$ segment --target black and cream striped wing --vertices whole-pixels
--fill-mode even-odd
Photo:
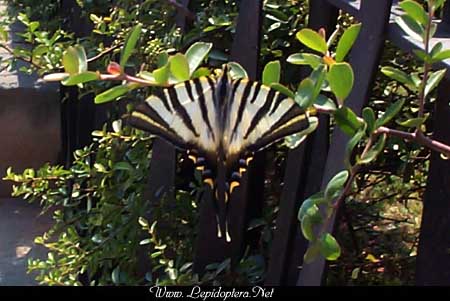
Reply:
[[[245,79],[241,79],[231,83],[231,91],[228,102],[228,117],[225,136],[227,140],[225,144],[229,156],[234,157],[247,151],[252,153],[264,148],[286,136],[307,130],[309,126],[308,118],[306,113],[294,100],[275,90],[258,82],[250,81]]]
[[[169,142],[179,149],[188,150],[193,148],[201,151],[210,153],[215,152],[218,141],[220,135],[217,131],[217,124],[216,111],[212,100],[214,91],[215,81],[211,78],[203,77],[178,84],[172,87],[164,89],[162,95],[158,96],[151,95],[144,103],[139,105],[129,118],[130,125],[149,132],[158,136]]]

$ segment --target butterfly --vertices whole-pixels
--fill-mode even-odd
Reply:
[[[247,171],[250,162],[256,152],[265,148],[287,136],[296,133],[306,136],[312,129],[309,110],[302,109],[293,99],[274,89],[257,81],[253,81],[246,78],[232,79],[228,66],[224,65],[221,73],[217,76],[200,77],[163,89],[159,96],[151,95],[129,115],[128,122],[131,126],[146,131],[167,141],[180,150],[185,151],[202,175],[202,179],[213,191],[216,214],[218,237],[222,237],[224,232],[227,241],[231,241],[227,222],[228,206],[231,193],[240,185],[243,174]],[[218,210],[221,206],[225,210]]]

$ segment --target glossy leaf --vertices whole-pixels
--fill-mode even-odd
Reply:
[[[321,94],[316,98],[314,106],[317,107],[327,110],[335,111],[337,108],[335,102],[331,99]]]
[[[347,98],[351,91],[353,87],[354,80],[354,76],[353,71],[351,67],[348,63],[336,63],[331,66],[329,71],[327,77],[330,87],[332,91],[339,100],[342,101]]]
[[[296,53],[291,55],[287,58],[287,62],[297,65],[308,65],[312,67],[314,69],[318,67],[322,62],[322,58],[314,54],[304,53]]]
[[[335,238],[329,233],[326,233],[320,237],[320,253],[328,260],[334,260],[338,259],[341,253],[341,249]]]
[[[446,50],[441,51],[437,53],[432,57],[433,61],[441,61],[446,60],[450,58],[450,49],[446,49]]]
[[[401,83],[405,84],[405,85],[414,87],[415,85],[413,81],[410,76],[403,71],[399,69],[392,67],[383,67],[381,70],[382,73],[388,77]]]
[[[365,107],[362,112],[362,116],[365,121],[367,125],[367,130],[369,133],[373,132],[375,127],[375,123],[376,117],[374,112],[372,108],[368,107]]]
[[[429,93],[433,91],[438,85],[444,77],[446,72],[446,69],[442,69],[432,73],[429,77],[426,84],[424,93],[425,95],[425,97],[429,95]]]
[[[281,67],[280,63],[277,59],[277,61],[274,61],[267,63],[263,71],[262,77],[262,81],[264,85],[269,85],[273,83],[279,83],[280,79]]]
[[[311,196],[304,201],[299,209],[297,217],[300,222],[306,215],[313,215],[319,213],[319,209],[317,205],[322,204],[320,203],[325,203],[324,198],[324,194],[322,191]]]
[[[189,80],[190,76],[190,71],[188,62],[186,57],[182,54],[178,53],[170,58],[170,71],[176,79],[180,81],[184,81]]]
[[[359,121],[358,120],[356,114],[349,108],[344,106],[340,108],[334,112],[334,116],[336,123],[343,132],[352,137],[361,126],[361,122]]]
[[[279,83],[274,83],[270,85],[271,88],[278,91],[283,94],[293,99],[295,99],[295,95],[293,91],[292,91],[287,87]]]
[[[428,116],[424,116],[426,117],[421,117],[411,118],[404,121],[397,121],[396,123],[400,125],[405,127],[409,127],[413,128],[414,127],[418,127],[422,125],[426,120]]]
[[[346,29],[338,43],[336,50],[336,54],[335,59],[338,62],[342,62],[345,58],[350,50],[359,34],[361,28],[361,24],[355,24]]]
[[[235,62],[229,62],[228,65],[230,69],[230,75],[234,81],[235,80],[241,78],[248,78],[247,72],[245,70],[241,65]]]
[[[126,39],[125,44],[122,50],[121,55],[120,65],[125,68],[125,66],[132,54],[135,49],[142,30],[142,24],[138,24],[133,28],[129,34]]]
[[[78,51],[75,47],[71,46],[66,49],[66,50],[63,55],[62,61],[65,71],[71,75],[79,73],[80,64],[79,63],[79,53]]]
[[[211,73],[209,69],[205,67],[200,67],[202,68],[198,68],[192,75],[192,78],[196,78],[200,77],[209,76]]]
[[[302,108],[306,108],[310,106],[314,101],[313,97],[314,91],[314,82],[309,78],[305,78],[300,84],[300,85],[295,95],[295,100]]]
[[[159,84],[164,84],[168,81],[170,73],[170,69],[169,64],[167,64],[163,66],[162,67],[155,70],[152,72],[155,81]]]
[[[349,176],[349,172],[347,170],[343,170],[335,175],[328,183],[325,190],[325,194],[324,195],[326,200],[331,201],[337,197],[342,189],[343,189],[347,181]]]
[[[351,161],[354,148],[355,148],[364,136],[366,128],[362,127],[355,133],[355,134],[347,143],[345,151],[344,163],[347,169],[351,169],[353,165]]]
[[[328,48],[327,44],[325,40],[320,34],[315,31],[311,29],[301,29],[296,35],[297,39],[306,46],[313,50],[314,50],[321,53],[325,55],[327,53],[328,49]]]
[[[386,134],[381,134],[383,135],[380,135],[376,143],[372,147],[364,156],[357,160],[358,165],[359,164],[368,164],[375,160],[379,154],[383,151],[385,145],[386,139]]]
[[[63,80],[61,83],[66,86],[72,86],[92,81],[97,80],[100,78],[98,73],[94,72],[87,71],[81,73],[72,75],[69,77]]]
[[[387,123],[399,113],[404,104],[405,101],[406,100],[402,99],[392,104],[388,107],[386,111],[380,118],[376,120],[375,125],[375,129],[379,128],[379,127],[384,125]]]
[[[418,3],[414,1],[408,0],[400,2],[399,6],[412,18],[418,22],[423,26],[425,27],[427,24],[429,19],[427,14],[421,4]]]
[[[208,54],[212,48],[212,43],[197,42],[189,47],[185,54],[186,57],[189,65],[190,75],[192,75],[202,63],[208,55]]]
[[[129,87],[125,85],[120,85],[112,88],[100,94],[95,97],[95,102],[96,104],[100,104],[108,102],[114,100],[119,97],[124,95],[129,92]]]
[[[402,16],[396,19],[396,22],[405,33],[411,37],[419,41],[422,41],[424,32],[424,28],[416,21],[409,16],[407,15],[402,15]]]

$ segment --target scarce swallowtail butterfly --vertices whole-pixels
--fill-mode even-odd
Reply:
[[[307,111],[303,109],[291,98],[259,82],[241,78],[236,80],[232,79],[225,64],[220,76],[200,77],[163,89],[160,97],[152,95],[129,115],[128,121],[131,126],[151,133],[167,141],[179,149],[187,152],[197,169],[201,170],[203,182],[211,188],[215,197],[214,203],[216,208],[217,232],[219,237],[225,236],[227,241],[231,241],[228,229],[227,213],[230,195],[240,184],[241,179],[253,157],[254,153],[291,134],[301,133],[305,135],[311,131],[310,118]],[[219,205],[226,209],[219,212]]]

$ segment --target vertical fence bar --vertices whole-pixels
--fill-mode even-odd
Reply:
[[[378,66],[379,60],[385,39],[385,34],[388,22],[392,0],[384,0],[382,1],[362,1],[361,6],[361,16],[362,26],[361,31],[351,53],[350,61],[355,73],[355,79],[354,88],[346,103],[351,108],[357,113],[360,113],[369,96],[372,83]],[[344,168],[343,160],[346,146],[349,138],[341,131],[337,128],[333,134],[322,183],[322,188],[324,188],[330,179],[338,172]],[[321,285],[325,274],[326,264],[324,258],[320,258],[309,264],[304,264],[298,279],[297,285],[304,286],[316,286]],[[335,214],[327,230],[333,232],[335,221]]]
[[[215,215],[212,204],[211,195],[205,196],[202,205],[200,214],[199,231],[196,244],[196,252],[194,260],[194,271],[198,273],[202,273],[207,265],[214,262],[220,262],[230,257],[234,261],[238,259],[241,254],[244,243],[244,234],[248,217],[248,210],[252,203],[249,199],[249,188],[248,173],[244,176],[241,187],[231,196],[229,211],[229,218],[231,222],[229,231],[232,238],[231,242],[227,243],[224,238],[217,238]],[[243,65],[250,77],[254,79],[257,76],[262,12],[262,0],[242,0],[240,4],[240,9],[232,53],[232,59]],[[253,201],[263,202],[260,198],[252,198]]]
[[[450,285],[450,237],[449,233],[450,225],[450,176],[449,172],[450,168],[450,161],[442,158],[438,153],[433,151],[431,157],[426,189],[423,202],[423,210],[416,265],[416,285]],[[450,80],[447,76],[440,84],[438,88],[438,93],[435,106],[434,127],[433,138],[446,144],[450,144],[450,129],[448,125],[448,120],[450,120],[450,108],[449,104],[450,94]],[[443,10],[443,16],[441,26],[449,27],[450,21],[450,4],[447,0]]]
[[[307,242],[301,233],[297,219],[297,213],[302,201],[309,193],[320,189],[322,174],[328,151],[329,129],[329,119],[324,116],[320,118],[318,129],[301,145],[297,149],[290,151],[288,155],[280,204],[280,210],[277,217],[276,228],[272,245],[268,270],[265,285],[295,285],[298,277],[299,268],[303,260],[302,254],[306,251]],[[329,34],[334,30],[339,10],[325,0],[310,1],[308,27],[315,29],[324,28]],[[305,76],[308,70],[302,70]]]
[[[429,171],[426,189],[423,202],[423,210],[416,266],[416,285],[450,285],[450,187],[450,161],[443,159],[439,153],[432,151]],[[450,128],[447,123],[450,119],[450,108],[449,104],[450,94],[450,80],[446,77],[441,83],[438,90],[438,95],[435,106],[434,129],[433,138],[450,145]]]

